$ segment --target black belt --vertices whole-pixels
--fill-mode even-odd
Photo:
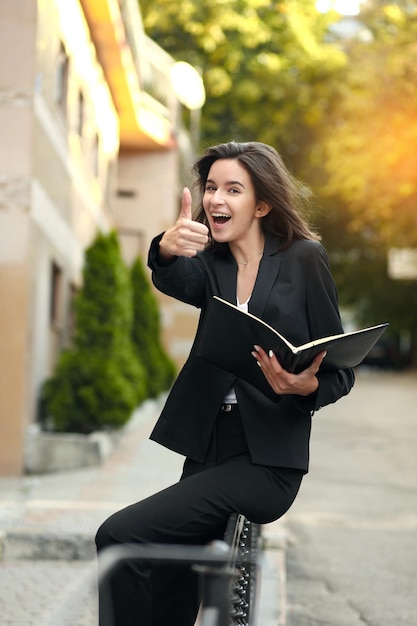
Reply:
[[[221,411],[224,412],[230,412],[238,409],[238,404],[236,403],[223,403],[221,406]]]

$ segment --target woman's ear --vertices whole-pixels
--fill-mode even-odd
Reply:
[[[260,201],[257,206],[256,208],[256,212],[255,216],[259,218],[261,218],[265,216],[271,211],[272,207],[272,206],[263,201]]]

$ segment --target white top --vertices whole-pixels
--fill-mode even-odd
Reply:
[[[227,392],[225,396],[224,395],[223,403],[226,404],[237,404],[237,398],[235,392],[234,387],[231,387]],[[250,299],[250,295],[249,298],[244,303],[240,303],[238,297],[237,300],[237,307],[241,310],[247,313],[248,311],[248,304]]]

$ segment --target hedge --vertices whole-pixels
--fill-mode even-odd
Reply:
[[[120,426],[127,422],[133,411],[147,396],[145,369],[134,348],[131,339],[133,318],[132,289],[129,271],[123,262],[116,233],[112,232],[108,235],[99,234],[91,246],[87,249],[83,274],[83,286],[75,300],[76,329],[72,347],[64,351],[60,356],[55,373],[43,386],[41,402],[43,418],[48,417],[57,431],[89,433],[93,430]]]
[[[132,340],[138,357],[145,366],[147,378],[147,389],[149,397],[156,397],[171,386],[176,374],[176,369],[173,362],[166,353],[161,342],[161,330],[159,310],[157,300],[145,272],[145,268],[141,258],[137,258],[131,269],[131,275],[133,291],[133,313]]]

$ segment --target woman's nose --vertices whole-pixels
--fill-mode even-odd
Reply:
[[[217,205],[219,204],[223,204],[224,202],[224,198],[222,190],[218,188],[214,193],[212,197],[213,203]]]

